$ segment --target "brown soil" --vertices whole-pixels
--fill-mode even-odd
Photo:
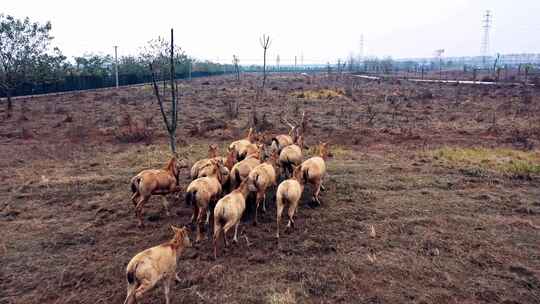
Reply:
[[[295,121],[304,110],[308,118],[307,141],[311,153],[318,140],[331,142],[333,157],[329,159],[321,208],[310,204],[311,187],[307,187],[293,231],[283,236],[279,247],[275,239],[275,210],[273,194],[269,198],[269,211],[262,216],[262,224],[254,228],[250,212],[240,228],[240,243],[226,249],[215,262],[209,240],[187,251],[179,263],[178,271],[183,280],[171,289],[174,303],[540,303],[540,177],[536,173],[512,176],[495,171],[478,171],[465,165],[444,163],[425,152],[445,146],[520,149],[534,154],[540,142],[540,93],[532,88],[462,86],[408,83],[403,81],[368,81],[344,77],[271,75],[264,98],[256,103],[258,114],[265,114],[274,134],[288,131],[279,119],[282,114]],[[171,238],[170,225],[190,222],[191,209],[174,197],[171,218],[162,212],[159,198],[153,198],[145,210],[146,229],[137,228],[130,196],[129,179],[141,169],[159,167],[169,158],[166,133],[151,90],[144,86],[16,100],[11,118],[5,118],[4,105],[0,110],[0,226],[3,236],[0,242],[0,303],[122,303],[125,296],[125,266],[136,253]],[[240,85],[228,77],[202,79],[181,83],[179,142],[180,154],[192,162],[204,156],[209,142],[219,143],[223,152],[230,141],[243,136],[260,78],[247,74]],[[144,298],[142,303],[165,303],[159,287]],[[231,120],[226,114],[228,102],[239,102],[239,117]],[[187,186],[188,171],[182,171],[182,186]]]

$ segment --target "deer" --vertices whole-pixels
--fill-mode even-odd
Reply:
[[[253,128],[248,129],[248,135],[243,139],[238,140],[231,143],[228,148],[229,151],[233,151],[236,153],[237,161],[240,161],[245,158],[248,154],[246,150],[248,146],[255,143],[256,139],[256,135],[254,132]]]
[[[305,176],[306,183],[310,183],[314,185],[315,189],[313,199],[320,205],[319,195],[322,185],[323,178],[326,172],[326,166],[325,161],[328,155],[328,143],[319,143],[319,155],[310,158],[306,160],[301,164],[302,176]]]
[[[190,171],[190,176],[193,181],[195,179],[202,176],[199,175],[200,170],[210,165],[210,160],[219,158],[218,147],[216,144],[211,144],[209,145],[208,154],[208,158],[202,159],[194,163]]]
[[[231,178],[230,177],[230,173],[233,167],[236,162],[236,157],[234,151],[228,152],[226,157],[215,157],[209,160],[214,160],[220,162],[225,166],[220,166],[221,173],[223,177],[221,182],[223,189],[229,190]],[[213,166],[211,161],[208,161],[199,171],[197,177],[203,177],[211,175],[213,170]]]
[[[152,195],[165,195],[180,192],[181,188],[179,185],[179,169],[185,167],[185,164],[178,164],[176,157],[172,157],[171,159],[163,169],[151,169],[143,170],[131,179],[131,189],[133,194],[131,200],[135,207],[135,214],[139,221],[138,226],[140,227],[144,227],[142,210],[144,206],[148,201]],[[168,207],[166,203],[163,205],[168,216],[169,214]]]
[[[178,228],[171,225],[174,235],[172,239],[160,245],[145,250],[134,256],[128,264],[126,269],[127,291],[127,295],[124,304],[134,304],[148,291],[154,288],[159,282],[163,281],[164,291],[166,303],[170,303],[169,295],[171,283],[173,279],[180,281],[176,272],[177,264],[177,258],[182,255],[185,249],[191,247],[188,228]]]
[[[277,176],[280,171],[279,164],[278,155],[275,150],[268,159],[267,161],[258,165],[249,172],[247,180],[248,180],[248,187],[251,192],[256,192],[256,207],[255,212],[254,225],[258,225],[258,212],[259,206],[262,201],[263,208],[263,212],[266,212],[266,191],[272,186],[277,186]]]
[[[276,136],[272,138],[271,143],[271,147],[270,145],[272,151],[278,151],[278,155],[284,147],[294,144],[297,140],[298,136],[303,135],[306,126],[305,117],[305,112],[303,112],[301,122],[300,124],[294,125],[287,120],[283,114],[280,118],[280,122],[287,124],[290,128],[289,134],[281,134]]]
[[[280,165],[283,169],[285,177],[289,177],[293,172],[293,167],[301,164],[303,160],[303,156],[302,149],[304,146],[303,136],[300,134],[294,144],[284,147],[281,151],[279,155],[279,159]]]
[[[252,153],[247,155],[245,159],[235,164],[232,169],[230,173],[230,184],[231,190],[238,186],[241,182],[247,178],[251,170],[261,163],[264,156],[264,151],[263,146],[259,144],[257,147],[257,151],[252,151]]]
[[[276,206],[277,214],[276,218],[277,228],[276,237],[279,241],[280,235],[280,229],[279,229],[281,217],[285,207],[288,205],[288,216],[289,220],[286,229],[294,228],[294,216],[299,204],[300,199],[302,195],[307,177],[302,175],[303,173],[300,166],[293,166],[293,170],[292,177],[280,183],[277,189],[276,196]]]
[[[225,244],[225,246],[228,246],[227,233],[234,225],[235,228],[233,240],[236,244],[238,242],[237,235],[239,223],[246,207],[246,199],[250,192],[248,187],[247,180],[244,180],[237,189],[234,190],[229,194],[225,196],[218,201],[214,210],[214,233],[213,237],[214,253],[214,259],[217,259],[217,246],[221,234]]]
[[[219,161],[212,160],[212,166],[213,170],[211,174],[207,176],[198,178],[190,183],[186,190],[185,199],[187,205],[193,205],[193,212],[191,220],[191,224],[195,226],[196,224],[196,244],[204,239],[202,231],[205,224],[208,225],[211,211],[211,204],[218,200],[222,192],[222,185],[223,175],[221,174],[223,166]],[[207,220],[203,223],[205,215]]]

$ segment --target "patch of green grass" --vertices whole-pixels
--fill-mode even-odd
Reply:
[[[428,152],[429,156],[435,159],[463,169],[487,170],[493,171],[514,177],[519,177],[540,174],[540,153],[537,151],[528,152],[511,149],[499,148],[492,149],[486,148],[465,148],[446,147]]]

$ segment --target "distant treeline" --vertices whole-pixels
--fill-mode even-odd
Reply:
[[[61,64],[49,69],[40,71],[40,78],[29,77],[28,81],[22,80],[12,89],[12,96],[16,96],[38,94],[112,87],[116,85],[115,66],[112,56],[87,55],[80,57],[74,57],[75,64],[65,61]],[[142,58],[127,56],[119,58],[118,69],[118,75],[119,85],[129,85],[152,82],[152,78],[149,66]],[[227,68],[222,65],[209,62],[197,61],[187,57],[183,57],[176,61],[176,79],[183,79],[224,74],[226,70],[232,73],[232,67]],[[156,71],[158,80],[169,79],[170,77],[165,67]],[[6,97],[4,93],[0,91],[0,97]]]
[[[140,48],[136,56],[122,56],[117,60],[110,55],[87,54],[75,57],[70,60],[64,56],[59,48],[52,45],[53,38],[50,34],[53,25],[49,22],[41,23],[32,21],[28,18],[21,19],[0,13],[0,97],[7,97],[7,107],[9,112],[12,108],[11,97],[20,95],[37,94],[108,87],[116,85],[116,77],[118,73],[118,85],[126,85],[150,82],[153,74],[157,80],[171,79],[171,61],[175,67],[175,78],[195,77],[222,74],[226,71],[226,66],[207,61],[200,61],[187,56],[178,45],[174,45],[174,58],[169,58],[171,45],[165,38],[158,37],[149,41]],[[233,71],[232,65],[228,70]]]

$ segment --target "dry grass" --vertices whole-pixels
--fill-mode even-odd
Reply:
[[[284,292],[272,292],[268,297],[268,304],[295,304],[297,303],[296,298],[293,292],[292,293],[290,289],[288,289]]]
[[[391,123],[388,105],[377,103],[379,113],[369,128],[354,114],[347,129],[337,124],[339,112],[329,112],[340,103],[341,98],[299,103],[310,116],[307,143],[313,145],[307,156],[313,155],[316,141],[329,141],[333,156],[327,160],[328,175],[324,180],[326,191],[321,193],[322,207],[309,202],[314,188],[307,184],[296,218],[295,229],[283,235],[279,245],[275,241],[275,199],[271,192],[267,198],[268,213],[261,215],[260,226],[253,227],[252,203],[239,229],[239,243],[225,249],[218,261],[214,261],[211,242],[205,242],[187,251],[179,263],[178,271],[182,281],[171,289],[174,303],[537,303],[540,296],[540,268],[538,263],[540,215],[540,180],[534,174],[523,180],[506,178],[497,168],[510,166],[505,157],[531,165],[538,162],[536,154],[496,151],[466,152],[472,144],[501,149],[511,147],[509,125],[512,119],[523,128],[535,126],[533,119],[539,113],[535,103],[531,104],[530,116],[515,116],[516,108],[497,110],[498,135],[487,132],[492,123],[481,122],[487,106],[495,110],[513,94],[513,88],[493,89],[489,102],[475,101],[449,106],[455,88],[429,85],[434,97],[427,100],[410,100],[408,119],[398,117]],[[78,93],[62,100],[46,99],[29,102],[28,120],[22,123],[36,134],[30,139],[20,139],[21,124],[15,120],[0,121],[0,227],[3,234],[1,242],[0,303],[122,303],[125,296],[125,265],[136,253],[170,238],[169,224],[181,225],[189,222],[192,208],[171,197],[171,217],[165,216],[157,198],[152,198],[144,210],[148,228],[137,229],[130,198],[129,179],[141,169],[162,167],[170,157],[166,133],[160,120],[151,125],[156,138],[152,145],[119,143],[112,135],[98,135],[94,128],[116,128],[115,121],[127,113],[143,113],[160,118],[159,108],[150,94],[140,94],[139,88],[120,89],[116,97],[106,92]],[[190,137],[184,125],[203,121],[208,110],[218,113],[222,107],[219,99],[228,97],[233,90],[240,103],[240,118],[230,123],[239,130],[245,126],[254,91],[260,79],[246,75],[241,84],[222,78],[197,81],[182,90],[182,108],[178,140],[179,154],[191,162],[206,156],[209,143],[218,143],[223,153],[228,142],[243,135],[220,129],[207,138]],[[287,92],[303,87],[306,91],[319,91],[335,85],[325,82],[326,77],[312,77],[309,83],[301,78],[269,77],[268,99],[256,105],[279,126],[276,108],[287,106]],[[83,122],[92,128],[84,140],[75,145],[65,136],[69,129]],[[384,96],[393,86],[382,82],[362,84],[361,92],[365,96]],[[73,116],[73,121],[54,127],[65,117],[45,109],[46,103],[57,103]],[[420,140],[406,139],[396,128],[416,125]],[[163,303],[162,290],[157,289],[140,301],[146,303]],[[349,108],[352,114],[365,112],[365,101],[361,98]],[[180,181],[182,188],[188,184],[188,170],[182,169]],[[433,152],[442,145],[455,147],[459,151]],[[473,88],[464,88],[463,96],[479,93]],[[478,168],[491,176],[474,175],[472,168]],[[402,83],[403,88],[423,90],[410,84]],[[431,152],[419,155],[419,146]],[[531,134],[531,139],[537,147],[538,138]]]
[[[290,94],[292,96],[298,98],[303,98],[308,100],[325,99],[332,99],[332,98],[344,96],[345,94],[344,90],[340,89],[336,90],[325,89],[321,89],[319,90],[313,90],[297,91]]]

